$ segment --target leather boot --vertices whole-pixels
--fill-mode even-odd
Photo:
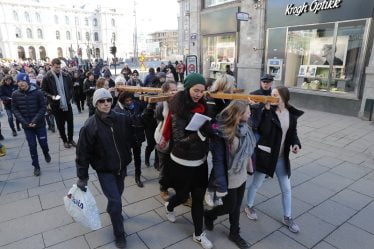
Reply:
[[[146,147],[145,154],[145,165],[148,167],[150,167],[150,158],[151,152],[148,147]]]
[[[144,186],[144,185],[141,180],[140,177],[141,176],[135,176],[135,181],[138,187],[143,188]]]

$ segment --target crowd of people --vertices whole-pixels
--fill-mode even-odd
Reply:
[[[256,193],[266,178],[276,174],[282,194],[283,222],[291,232],[297,233],[301,230],[292,218],[291,204],[292,200],[290,179],[291,171],[289,156],[290,152],[299,153],[301,146],[297,133],[297,119],[304,113],[289,104],[290,94],[286,87],[272,87],[273,77],[265,74],[261,79],[260,88],[251,94],[279,97],[279,104],[254,103],[250,98],[246,101],[205,98],[205,91],[234,93],[235,85],[229,73],[218,77],[213,82],[196,73],[191,73],[184,77],[185,67],[182,63],[162,65],[158,69],[150,68],[143,82],[139,77],[139,72],[125,65],[120,75],[113,79],[109,69],[104,67],[97,72],[96,67],[83,70],[75,66],[62,68],[62,61],[54,58],[48,66],[14,66],[10,68],[1,67],[0,97],[3,102],[13,136],[23,129],[29,146],[35,177],[41,174],[37,150],[38,140],[46,162],[51,162],[48,145],[46,123],[51,133],[55,132],[55,123],[64,148],[76,148],[76,169],[78,178],[77,185],[82,191],[86,191],[89,178],[88,170],[90,166],[95,170],[103,192],[108,200],[107,210],[112,223],[117,248],[126,248],[126,239],[122,214],[122,194],[129,164],[133,159],[135,168],[135,180],[138,187],[144,187],[141,177],[142,160],[141,149],[145,142],[144,166],[150,167],[151,154],[155,151],[153,167],[159,171],[160,196],[165,202],[165,216],[171,223],[177,220],[174,208],[190,200],[194,232],[191,239],[206,249],[212,248],[213,244],[207,237],[204,228],[211,231],[218,216],[229,214],[230,230],[228,238],[240,248],[249,248],[249,243],[240,236],[240,210],[248,180],[247,199],[245,212],[249,220],[259,219],[254,208]],[[174,95],[168,100],[153,105],[140,100],[138,95],[118,89],[121,85],[159,87],[164,94]],[[77,111],[81,114],[88,106],[88,118],[80,130],[78,141],[74,141],[74,117],[72,103],[76,105]],[[212,118],[195,130],[187,129],[194,116],[200,114]],[[0,157],[5,155],[5,146],[0,144]],[[183,90],[178,91],[177,82],[183,83]],[[0,140],[4,139],[0,129]],[[209,152],[212,160],[208,160]]]

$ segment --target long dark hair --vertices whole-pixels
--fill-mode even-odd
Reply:
[[[171,113],[172,113],[182,118],[188,119],[186,118],[188,118],[190,114],[192,109],[193,109],[198,105],[191,98],[189,93],[189,89],[185,89],[185,90],[178,92],[173,98],[170,103],[170,109]],[[206,107],[205,97],[202,97],[198,102],[202,104]]]
[[[287,109],[291,107],[289,103],[290,98],[290,94],[288,88],[284,86],[278,86],[274,88],[277,89],[280,97],[281,97],[285,105],[285,106]]]
[[[5,85],[7,80],[10,79],[12,81],[10,85],[14,84],[15,82],[12,76],[8,75],[4,77],[2,81],[2,85]]]

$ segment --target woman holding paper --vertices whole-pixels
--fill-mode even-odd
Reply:
[[[297,120],[304,112],[296,109],[289,104],[290,95],[287,87],[279,86],[272,90],[272,96],[281,98],[277,106],[271,106],[266,103],[258,129],[260,137],[255,151],[256,155],[256,171],[252,183],[248,189],[246,213],[248,218],[253,220],[257,220],[257,214],[253,208],[256,192],[261,187],[266,175],[272,177],[276,173],[282,194],[282,203],[284,215],[283,222],[291,232],[298,233],[300,230],[299,226],[293,221],[291,214],[291,187],[290,178],[291,172],[289,156],[290,150],[296,154],[300,151],[301,145],[297,133]]]
[[[243,101],[232,101],[217,117],[217,126],[215,133],[211,140],[211,148],[213,160],[213,167],[210,182],[215,186],[216,196],[222,197],[223,205],[216,206],[212,209],[205,212],[204,216],[205,220],[205,225],[208,230],[213,230],[214,226],[214,221],[217,217],[225,214],[229,214],[230,228],[229,240],[233,241],[239,248],[249,248],[250,245],[239,235],[239,226],[240,208],[244,195],[247,176],[247,172],[252,172],[251,161],[251,157],[256,144],[256,140],[252,131],[247,122],[250,116],[250,109],[248,103]]]
[[[176,194],[165,203],[165,210],[167,219],[174,223],[176,219],[174,212],[174,208],[185,202],[191,192],[192,202],[191,212],[195,230],[192,239],[206,249],[213,248],[213,244],[207,239],[206,235],[203,231],[203,217],[204,211],[203,202],[204,196],[208,181],[208,167],[207,162],[208,146],[209,122],[205,122],[200,128],[193,130],[185,130],[195,114],[205,114],[206,110],[206,104],[204,98],[205,84],[205,80],[200,74],[194,73],[190,73],[184,81],[184,90],[177,93],[171,102],[169,115],[167,116],[163,136],[167,141],[170,137],[171,152],[170,157],[171,159],[170,174]]]

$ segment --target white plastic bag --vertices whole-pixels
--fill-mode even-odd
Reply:
[[[64,200],[65,207],[69,215],[71,215],[75,221],[93,230],[101,229],[101,222],[99,214],[99,211],[97,207],[96,202],[93,196],[87,186],[87,191],[85,192],[80,189],[74,183],[72,187],[69,191],[67,195],[63,198]]]

